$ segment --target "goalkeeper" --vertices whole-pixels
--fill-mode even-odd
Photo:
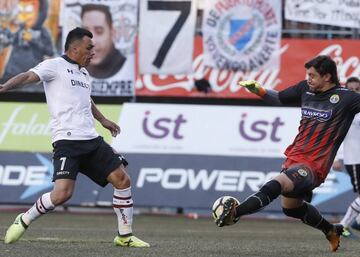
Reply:
[[[304,200],[310,198],[312,191],[323,183],[329,172],[338,149],[348,130],[356,113],[360,112],[360,95],[340,86],[335,62],[328,56],[317,56],[305,64],[307,79],[280,92],[263,88],[257,81],[240,81],[240,86],[244,87],[251,92],[260,96],[267,102],[274,105],[295,104],[301,107],[302,115],[298,133],[294,141],[285,151],[286,159],[283,164],[281,173],[262,186],[260,190],[238,205],[232,200],[227,201],[223,212],[216,221],[217,225],[221,227],[237,221],[241,216],[257,212],[265,207],[277,197],[282,196],[282,207],[285,215],[301,220],[305,224],[311,226],[322,231],[329,242],[331,251],[336,251],[340,244],[340,236],[343,231],[343,226],[339,224],[331,224],[322,216],[316,208]]]

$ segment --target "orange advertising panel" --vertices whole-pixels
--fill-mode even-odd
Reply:
[[[237,82],[243,80],[254,79],[258,81],[267,88],[272,88],[277,90],[281,90],[296,83],[301,80],[305,79],[305,74],[304,63],[318,55],[329,55],[337,62],[339,76],[342,84],[349,76],[355,76],[360,77],[360,40],[328,40],[306,39],[283,39],[280,53],[281,61],[280,69],[273,70],[269,69],[245,73],[227,70],[217,70],[204,65],[203,60],[202,38],[196,36],[193,63],[193,73],[185,75],[157,75],[143,74],[138,76],[136,87],[136,94],[139,96],[157,96],[180,97],[198,97],[221,98],[257,98],[252,94],[247,92],[238,86]],[[204,78],[210,83],[210,90],[206,93],[197,89],[194,82]]]

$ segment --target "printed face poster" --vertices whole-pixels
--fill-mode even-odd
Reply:
[[[63,44],[69,31],[78,26],[86,28],[93,34],[94,49],[94,55],[87,69],[91,77],[92,91],[92,95],[105,96],[134,96],[135,67],[135,40],[137,28],[137,1],[125,0],[66,0],[62,6],[62,12],[61,20],[63,39]]]

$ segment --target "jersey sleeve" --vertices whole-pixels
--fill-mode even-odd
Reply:
[[[304,90],[306,85],[306,81],[301,81],[301,82],[293,86],[287,88],[279,92],[279,98],[281,103],[284,104],[297,104],[295,105],[301,104],[301,99],[303,90]]]
[[[35,67],[31,69],[30,70],[37,74],[39,77],[41,81],[50,81],[56,78],[57,74],[57,63],[55,59],[49,59],[40,63]]]

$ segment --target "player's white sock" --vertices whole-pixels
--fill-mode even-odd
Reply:
[[[118,189],[114,188],[113,203],[113,208],[117,216],[118,222],[118,230],[120,235],[132,234],[133,207],[133,201],[131,195],[131,187],[124,189]]]
[[[347,210],[346,214],[345,215],[341,221],[340,223],[345,227],[349,227],[351,223],[354,219],[355,217],[359,215],[360,211],[360,197],[357,197],[350,205]]]
[[[22,217],[23,222],[28,225],[33,221],[42,215],[43,215],[51,211],[55,208],[54,204],[51,202],[50,193],[50,192],[43,194],[34,204]]]

